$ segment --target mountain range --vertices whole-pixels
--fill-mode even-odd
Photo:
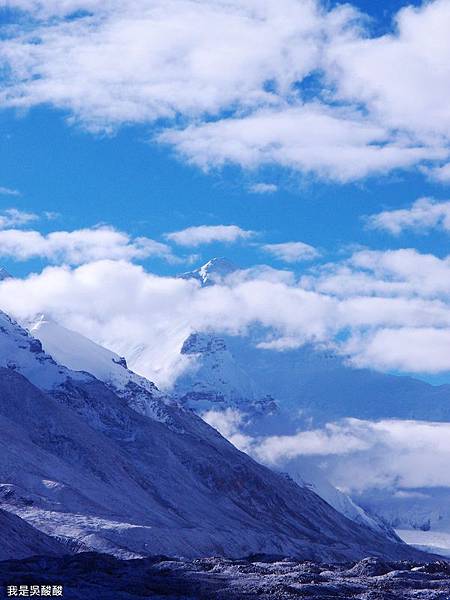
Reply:
[[[210,555],[242,556],[257,552],[328,561],[355,559],[368,555],[396,558],[418,556],[412,548],[383,534],[351,522],[309,489],[298,485],[288,476],[273,472],[237,449],[190,410],[158,391],[154,385],[131,372],[121,358],[80,337],[73,350],[75,357],[86,347],[91,349],[80,361],[90,356],[89,365],[97,375],[61,364],[45,351],[39,341],[4,313],[0,315],[0,509],[23,520],[23,529],[16,527],[18,536],[31,541],[30,553],[45,547],[49,535],[56,543],[50,550],[58,553],[58,544],[66,552],[93,550],[127,559],[158,554],[192,557]],[[0,523],[2,537],[10,534],[12,524],[4,518]],[[103,369],[109,358],[111,377]]]

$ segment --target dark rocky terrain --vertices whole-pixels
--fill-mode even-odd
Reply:
[[[8,559],[12,556],[16,558],[23,558],[38,554],[59,555],[70,551],[70,547],[65,546],[56,539],[46,535],[33,527],[15,515],[7,512],[0,509],[0,561]]]
[[[6,598],[6,585],[58,584],[64,586],[64,598],[76,600],[174,599],[193,600],[243,600],[257,598],[264,600],[312,599],[331,600],[439,600],[450,600],[450,564],[439,560],[427,563],[385,561],[381,559],[367,558],[355,563],[332,565],[286,559],[255,557],[244,560],[229,560],[221,558],[182,560],[159,557],[123,561],[107,555],[86,553],[58,558],[37,557],[19,561],[5,561],[0,563],[0,588]]]

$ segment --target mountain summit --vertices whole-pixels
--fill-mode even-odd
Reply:
[[[239,267],[224,257],[219,257],[212,259],[199,268],[193,271],[184,273],[179,275],[179,278],[186,279],[194,279],[200,282],[202,286],[205,286],[220,283],[225,278],[234,272],[239,270]]]

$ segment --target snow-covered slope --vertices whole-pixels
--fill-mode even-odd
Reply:
[[[16,558],[25,558],[37,555],[59,555],[70,553],[70,548],[64,545],[57,540],[37,530],[15,515],[0,509],[0,561]]]
[[[71,373],[64,367],[56,363],[50,355],[43,351],[41,342],[31,336],[4,313],[0,311],[0,367],[5,367],[20,373],[33,383],[46,390],[55,390],[65,385],[70,379],[80,383],[89,381],[93,378],[86,373],[78,372]]]
[[[155,384],[129,370],[125,359],[74,331],[67,329],[44,315],[40,316],[26,324],[32,336],[41,342],[45,351],[52,355],[60,364],[74,371],[88,372],[103,382],[118,395],[127,400],[128,405],[139,412],[153,418],[165,420],[166,415],[162,400],[167,400],[166,396],[159,391]]]
[[[14,364],[0,369],[0,505],[45,533],[67,540],[75,540],[85,548],[127,557],[164,553],[189,556],[220,554],[240,556],[254,552],[285,554],[327,560],[361,557],[370,554],[394,557],[410,556],[415,553],[407,546],[393,542],[347,520],[307,488],[301,488],[290,479],[272,472],[241,453],[193,413],[173,406],[163,405],[171,420],[170,424],[139,414],[102,382],[90,375],[61,367],[43,352],[38,342],[5,315],[0,315],[0,356],[5,350],[20,358]],[[49,387],[49,372],[66,378]],[[27,377],[27,372],[33,375],[34,384]]]
[[[283,430],[283,424],[289,417],[280,413],[273,399],[269,396],[265,397],[254,381],[237,365],[222,339],[203,334],[193,334],[185,342],[181,351],[194,361],[191,369],[180,378],[174,391],[180,401],[200,414],[210,410],[236,409],[245,415],[246,421],[243,426],[247,435],[253,435],[265,427],[266,431]],[[50,319],[41,316],[30,325],[30,333],[39,338],[46,350],[67,367],[91,372],[118,394],[128,399],[128,404],[143,414],[151,416],[161,414],[160,403],[154,401],[154,393],[158,399],[163,396],[152,383],[128,370],[124,359],[75,332],[63,327]],[[348,497],[329,484],[317,470],[296,460],[285,466],[285,470],[302,486],[306,485],[347,517],[359,523],[364,524],[377,531],[383,530],[380,524],[359,507]],[[139,384],[144,386],[146,393],[140,391]],[[129,385],[133,385],[131,394],[127,392]],[[271,416],[268,420],[260,419],[264,416]],[[227,431],[220,431],[226,436]],[[149,400],[148,393],[153,394]]]

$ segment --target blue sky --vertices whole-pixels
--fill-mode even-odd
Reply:
[[[37,1],[11,0],[0,11],[1,38],[0,133],[0,262],[24,284],[46,280],[41,270],[50,264],[62,278],[84,266],[101,271],[101,259],[123,260],[144,266],[148,275],[166,276],[189,270],[215,256],[226,256],[244,269],[265,263],[275,269],[286,287],[286,304],[297,289],[316,294],[307,308],[325,315],[312,329],[290,318],[280,325],[277,315],[260,314],[256,300],[248,320],[266,320],[283,346],[311,339],[341,345],[360,364],[433,378],[447,378],[450,352],[449,260],[450,205],[447,201],[450,178],[449,37],[450,1],[321,3],[311,0],[231,0],[173,1],[149,0],[103,3],[98,0]],[[51,306],[55,315],[105,343],[105,338],[83,307]],[[341,317],[337,331],[330,326],[333,311],[354,311],[354,321]],[[51,308],[31,301],[22,307],[22,315]],[[425,359],[408,351],[412,339],[420,341]],[[183,245],[172,233],[186,230]],[[205,328],[224,322],[220,313]],[[384,351],[395,337],[395,352]],[[418,198],[432,198],[417,206]],[[10,298],[0,295],[6,307]]]
[[[332,184],[274,167],[247,173],[236,167],[206,173],[179,160],[171,151],[151,144],[147,127],[131,127],[118,131],[114,136],[94,135],[68,123],[63,113],[39,106],[22,115],[10,109],[0,113],[2,135],[0,150],[2,185],[20,191],[20,196],[0,196],[3,207],[15,206],[23,210],[41,213],[48,211],[59,213],[57,219],[39,224],[39,230],[76,229],[105,222],[136,235],[160,238],[164,233],[194,225],[236,224],[243,228],[261,232],[258,239],[272,243],[298,239],[321,248],[329,260],[334,260],[349,244],[362,244],[378,249],[410,246],[442,256],[448,252],[448,234],[438,232],[423,236],[408,232],[395,238],[380,231],[368,231],[364,226],[364,217],[388,208],[407,207],[414,199],[424,196],[446,199],[445,187],[416,172],[396,173],[347,184]],[[212,244],[200,249],[199,263],[217,255],[225,256],[245,267],[260,262],[270,262],[279,267],[283,265],[248,244]],[[177,273],[185,267],[153,258],[148,264],[158,273]],[[39,263],[22,263],[10,258],[2,261],[12,273],[22,275]],[[264,194],[253,193],[248,189],[259,180],[280,186],[276,192]]]

